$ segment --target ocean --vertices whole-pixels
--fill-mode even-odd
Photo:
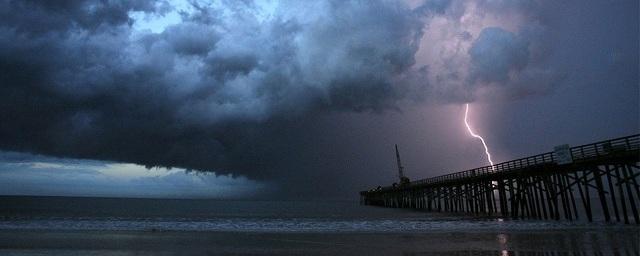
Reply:
[[[155,254],[162,253],[171,255],[195,254],[349,254],[353,255],[370,254],[391,255],[440,253],[445,254],[474,253],[492,255],[516,255],[520,252],[577,252],[598,255],[638,255],[639,226],[599,222],[569,221],[512,220],[495,217],[428,213],[405,209],[394,209],[360,205],[357,201],[231,201],[196,199],[153,199],[3,196],[0,199],[0,254],[21,255],[60,254],[69,255]]]

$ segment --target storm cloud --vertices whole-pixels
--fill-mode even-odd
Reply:
[[[242,2],[217,5],[192,4],[193,12],[182,14],[182,22],[168,26],[162,33],[133,31],[128,13],[136,10],[161,16],[168,3],[144,1],[125,2],[97,1],[52,2],[3,1],[0,51],[2,121],[0,127],[0,147],[6,150],[25,151],[60,156],[132,162],[152,166],[174,166],[221,173],[230,172],[252,176],[268,176],[269,168],[252,158],[251,148],[263,141],[271,122],[278,130],[282,124],[315,111],[378,111],[391,107],[403,92],[401,81],[412,66],[423,26],[419,16],[405,5],[391,2],[348,2],[288,3],[274,12],[274,17],[263,19],[258,16],[259,6]]]
[[[408,102],[457,103],[496,98],[515,99],[548,93],[561,84],[569,73],[554,56],[558,49],[544,41],[555,21],[538,2],[483,1],[427,1],[415,3],[400,1],[293,1],[268,2],[232,1],[210,4],[193,1],[186,12],[165,1],[18,1],[0,0],[0,150],[35,153],[53,156],[134,163],[148,166],[173,167],[245,176],[253,179],[280,180],[297,190],[296,184],[312,180],[317,183],[303,189],[311,191],[335,183],[330,177],[341,177],[339,182],[349,183],[360,171],[345,175],[343,168],[354,145],[344,146],[338,138],[326,138],[336,126],[333,116],[351,113],[380,113],[399,110]],[[166,25],[160,32],[135,29],[134,12],[146,17],[159,17],[178,11],[180,22]]]
[[[488,82],[503,82],[509,79],[509,73],[512,71],[516,72],[521,70],[526,66],[529,57],[528,44],[523,40],[517,37],[512,33],[496,27],[492,27],[483,29],[469,51],[473,67],[472,74],[472,79],[476,79]]]

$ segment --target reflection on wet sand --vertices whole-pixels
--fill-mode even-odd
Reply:
[[[405,255],[518,256],[633,256],[640,255],[638,248],[640,228],[635,227],[601,228],[569,230],[528,231],[523,230],[513,231],[491,232],[484,231],[412,233],[285,233],[231,232],[186,232],[164,231],[155,232],[143,231],[130,232],[116,231],[36,231],[0,230],[0,255],[30,255],[39,254],[74,255],[111,255],[115,253],[125,255],[209,255],[232,254],[271,255],[275,254],[296,255]]]
[[[570,231],[566,232],[555,232],[546,234],[534,233],[530,234],[523,232],[514,233],[510,234],[506,233],[500,233],[496,235],[496,240],[499,250],[462,250],[419,252],[404,252],[403,255],[430,255],[435,256],[439,255],[460,256],[592,256],[636,256],[640,255],[640,229],[636,229],[630,228],[630,232],[610,232],[609,230],[581,232]]]
[[[403,255],[411,256],[415,255],[442,256],[593,256],[606,256],[610,255],[615,256],[637,256],[639,251],[635,251],[627,249],[628,250],[617,251],[619,250],[611,251],[509,251],[505,250],[499,251],[458,251],[442,252],[420,253],[404,253]]]

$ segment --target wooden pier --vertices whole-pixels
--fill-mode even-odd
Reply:
[[[573,147],[566,146],[556,147],[555,151],[469,170],[386,187],[382,187],[360,192],[362,204],[398,208],[410,208],[427,211],[465,213],[513,218],[569,220],[585,219],[592,222],[595,214],[608,221],[640,224],[640,186],[638,181],[640,174],[640,134]]]

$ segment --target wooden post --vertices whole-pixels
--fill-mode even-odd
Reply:
[[[530,183],[529,182],[531,191],[532,195],[533,193],[533,198],[535,202],[536,213],[536,217],[539,219],[542,219],[542,210],[540,204],[540,198],[538,197],[538,193],[536,183],[536,181],[534,177],[532,177]]]
[[[616,200],[615,193],[612,180],[611,171],[611,170],[608,164],[606,166],[605,164],[605,169],[608,183],[610,195],[611,200],[615,215],[616,219],[616,221],[620,222],[620,218]]]
[[[442,212],[441,194],[441,189],[439,186],[437,189],[437,193],[436,197],[437,201],[437,206],[438,212]]]
[[[628,216],[626,207],[625,198],[622,185],[623,179],[619,172],[620,166],[616,164],[615,168],[615,172],[617,177],[617,185],[621,199],[620,201],[624,219],[625,224],[629,224]]]
[[[569,210],[568,201],[565,194],[565,188],[561,178],[559,174],[556,173],[554,176],[554,183],[556,183],[558,187],[558,191],[561,197],[561,201],[563,209],[563,211],[565,219],[571,219],[571,214],[570,216]]]
[[[509,199],[511,202],[511,210],[510,210],[512,219],[513,218],[516,219],[518,218],[518,204],[517,199],[515,195],[515,191],[514,184],[512,179],[508,179],[509,191]]]
[[[624,174],[625,184],[627,189],[629,201],[636,223],[636,224],[640,224],[640,217],[638,213],[638,209],[637,209],[632,191],[631,186],[630,186],[632,182],[629,180],[633,178],[634,177],[627,175],[627,166],[623,165],[622,173]]]
[[[520,194],[523,215],[527,218],[531,218],[532,216],[530,210],[530,201],[528,198],[528,185],[526,179],[527,178],[520,178],[518,179],[519,187],[521,189],[518,190]]]
[[[568,189],[569,196],[571,201],[571,205],[573,208],[574,215],[576,220],[580,218],[579,217],[574,195],[573,189],[573,185],[570,183],[568,175],[563,175],[565,181],[568,185],[567,189]]]
[[[497,208],[496,204],[495,189],[496,188],[493,183],[493,181],[489,181],[490,187],[491,202],[493,206],[493,211],[497,216]]]
[[[470,213],[471,211],[472,213],[471,193],[470,189],[469,184],[465,184],[465,196],[466,208],[466,212]]]
[[[592,170],[596,184],[601,204],[605,218],[605,219],[608,223],[610,220],[610,216],[607,203],[606,201],[604,187],[602,182],[600,168],[596,167],[592,169]]]
[[[544,219],[548,219],[549,217],[549,215],[547,213],[547,208],[545,204],[545,199],[543,191],[543,182],[542,178],[539,178],[535,185],[536,187],[537,192],[541,201],[542,212],[543,214]]]
[[[359,204],[430,211],[472,213],[476,215],[497,215],[514,218],[559,219],[561,214],[568,220],[578,219],[582,212],[577,206],[575,197],[579,196],[588,220],[593,222],[594,216],[591,204],[591,187],[596,191],[599,202],[593,206],[601,205],[603,218],[608,222],[615,221],[623,221],[628,224],[631,217],[640,225],[640,175],[639,135],[627,137],[570,148],[574,162],[554,163],[554,155],[547,153],[531,157],[498,164],[494,173],[483,168],[430,178],[388,187],[384,187],[360,192]]]
[[[500,207],[501,215],[504,217],[508,217],[507,202],[505,187],[504,181],[503,179],[499,179],[498,182],[498,189],[499,193]]]
[[[528,213],[530,218],[537,218],[535,207],[535,203],[532,197],[531,185],[529,181],[529,177],[527,177],[523,179],[523,183],[525,184],[524,195],[526,199],[527,203]]]
[[[567,179],[565,175],[561,174],[558,174],[560,181],[563,185],[563,194],[565,197],[567,205],[566,208],[568,212],[567,213],[568,219],[570,220],[574,219],[572,217],[572,211],[570,202],[570,198],[572,194],[572,192],[570,189],[570,184]]]
[[[583,175],[585,191],[585,196],[586,196],[585,200],[587,204],[586,205],[587,207],[586,212],[589,222],[592,222],[593,220],[591,209],[591,205],[590,196],[589,190],[588,172],[586,169],[584,172],[583,170]]]
[[[547,190],[547,197],[549,198],[550,206],[550,210],[552,207],[553,217],[557,220],[559,220],[559,209],[557,199],[557,192],[556,192],[554,183],[552,181],[553,176],[551,175],[546,177],[545,178],[545,183]]]

